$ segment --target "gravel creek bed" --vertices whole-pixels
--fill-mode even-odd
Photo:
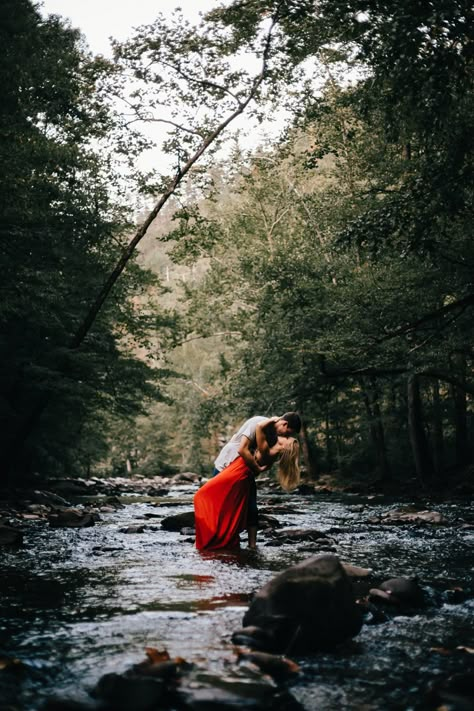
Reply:
[[[276,573],[312,555],[299,543],[267,546],[268,536],[260,532],[258,550],[247,551],[244,537],[240,553],[201,554],[194,549],[191,536],[161,529],[161,518],[191,510],[195,486],[175,486],[165,497],[121,496],[124,508],[102,514],[93,528],[52,528],[44,521],[23,522],[24,544],[20,549],[0,551],[0,646],[3,654],[20,659],[27,669],[5,688],[0,708],[37,710],[51,694],[84,701],[102,674],[121,671],[144,658],[144,647],[166,648],[172,657],[179,656],[221,675],[236,658],[230,635],[239,628],[251,595]],[[416,500],[416,508],[439,511],[447,519],[444,525],[389,524],[373,522],[383,514],[409,506],[415,501],[322,492],[310,496],[260,491],[258,503],[287,528],[316,528],[334,538],[336,553],[341,560],[373,570],[366,585],[396,576],[417,576],[428,603],[413,614],[395,614],[382,624],[365,624],[357,638],[332,652],[292,658],[301,666],[301,673],[288,690],[307,711],[411,709],[431,708],[425,698],[428,687],[451,674],[472,672],[474,639],[473,556],[474,529],[463,524],[474,520],[472,502]],[[127,534],[119,530],[134,524],[146,524],[143,533]],[[273,513],[276,503],[292,509],[292,513]]]

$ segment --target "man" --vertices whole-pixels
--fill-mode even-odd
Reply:
[[[256,428],[258,423],[269,419],[262,416],[254,416],[246,421],[223,448],[214,462],[213,476],[218,474],[239,456],[241,456],[255,476],[266,470],[266,467],[260,467],[257,463],[254,455],[257,448],[256,439]],[[299,433],[301,428],[301,420],[297,412],[288,412],[281,416],[272,418],[274,422],[273,432],[268,432],[268,437],[274,437],[276,443],[278,436],[289,437]],[[254,549],[256,546],[258,515],[255,480],[252,478],[248,512],[247,526],[249,547]]]

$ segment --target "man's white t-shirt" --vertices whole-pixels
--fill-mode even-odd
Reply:
[[[261,416],[254,416],[246,421],[223,448],[216,459],[214,464],[216,469],[221,471],[237,458],[242,437],[246,436],[250,441],[249,449],[254,452],[257,448],[256,441],[256,428],[258,423],[268,419],[267,417]]]

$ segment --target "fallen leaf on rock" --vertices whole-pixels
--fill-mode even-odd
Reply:
[[[474,648],[460,645],[461,646],[457,646],[456,649],[457,650],[465,652],[469,654],[474,654]]]
[[[444,655],[451,655],[453,652],[453,650],[442,647],[432,647],[428,649],[430,650],[428,651]]]
[[[165,649],[161,650],[151,647],[146,647],[145,652],[150,662],[154,664],[159,663],[166,661],[170,661],[170,657],[168,651]]]
[[[258,667],[264,673],[276,678],[289,676],[296,674],[300,671],[300,667],[292,660],[281,655],[276,655],[263,652],[243,650],[237,647],[235,651],[238,661],[245,660],[250,662]]]
[[[0,655],[0,671],[6,670],[10,670],[23,668],[24,665],[22,661],[16,658],[9,657],[5,655]]]

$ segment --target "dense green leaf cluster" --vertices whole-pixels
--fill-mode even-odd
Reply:
[[[2,363],[0,381],[0,429],[2,436],[2,464],[13,477],[23,472],[38,471],[44,475],[60,472],[85,473],[93,462],[107,451],[107,423],[115,417],[129,417],[142,410],[142,402],[157,394],[153,372],[144,359],[137,359],[133,352],[146,336],[152,322],[139,314],[131,298],[149,290],[154,278],[134,263],[103,310],[92,332],[79,349],[70,349],[73,336],[96,293],[122,251],[125,234],[129,227],[127,211],[112,198],[114,177],[110,170],[109,155],[102,155],[98,146],[114,131],[115,118],[98,91],[101,76],[109,70],[103,60],[91,58],[83,47],[80,35],[55,16],[44,19],[29,1],[2,2],[0,27],[2,51],[0,66],[3,99],[0,108],[0,242],[1,246],[0,355]]]
[[[202,285],[189,296],[189,328],[204,335],[226,328],[241,335],[234,345],[233,365],[220,373],[224,383],[208,416],[225,419],[229,406],[235,417],[260,412],[276,413],[294,406],[303,412],[320,459],[326,467],[372,467],[387,478],[392,470],[415,471],[426,480],[447,465],[467,463],[471,455],[467,441],[470,424],[469,394],[473,394],[472,369],[472,215],[473,209],[472,12],[466,3],[302,2],[279,2],[288,60],[295,63],[317,56],[327,76],[324,92],[312,97],[305,91],[305,111],[298,110],[296,128],[285,144],[257,154],[240,165],[240,178],[234,179],[217,208],[202,206],[204,215],[182,222],[182,236],[174,254],[182,260],[206,255],[211,266]],[[248,40],[267,11],[275,10],[277,3],[235,3],[218,13],[219,19]],[[359,66],[358,83],[342,88],[334,78],[339,72],[344,51],[350,67]],[[339,48],[332,58],[327,48]]]

